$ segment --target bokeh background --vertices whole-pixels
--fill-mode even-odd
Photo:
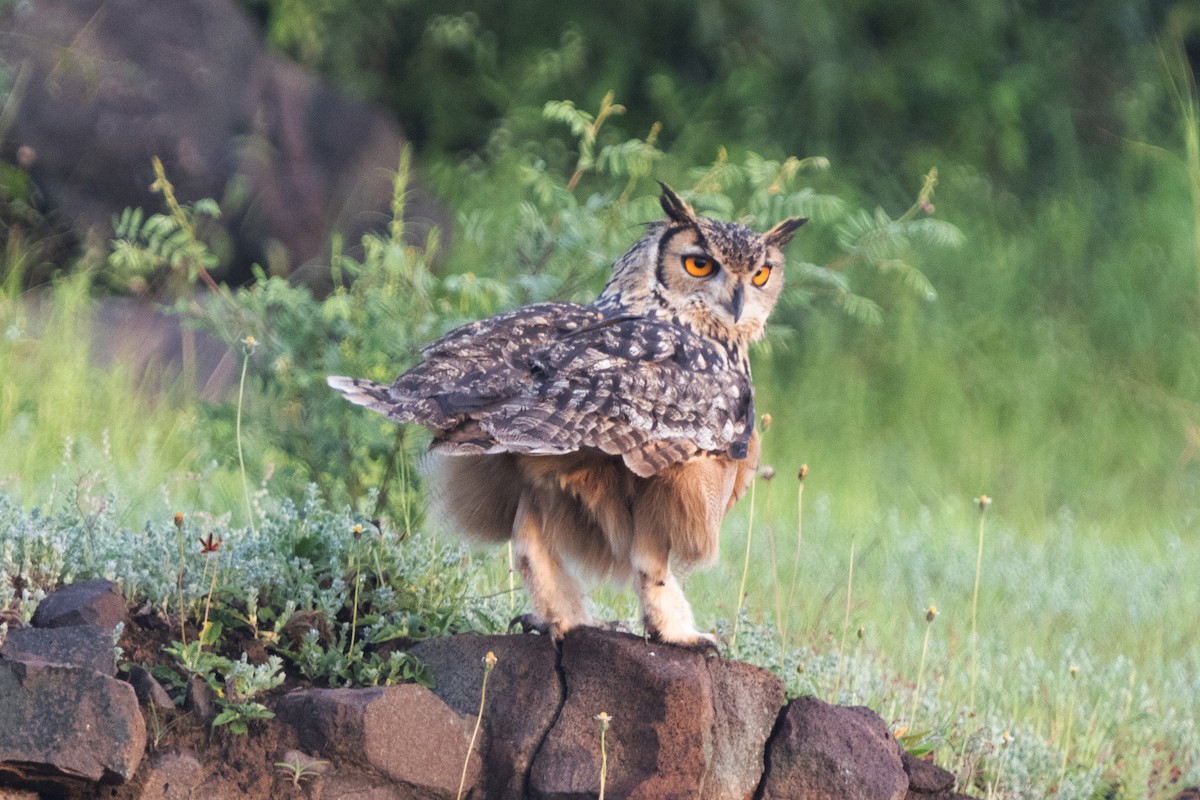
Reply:
[[[759,411],[772,415],[763,441],[775,478],[756,483],[756,517],[744,506],[729,519],[720,566],[688,584],[703,622],[727,636],[744,622],[741,655],[786,671],[791,689],[892,707],[888,720],[903,728],[914,675],[926,669],[924,716],[983,796],[1169,796],[1197,767],[1196,703],[1200,456],[1200,2],[1107,0],[813,1],[751,0],[577,3],[419,0],[244,0],[239,3],[34,0],[4,3],[0,44],[0,489],[18,504],[107,514],[133,529],[184,504],[236,526],[311,490],[332,505],[421,527],[419,440],[347,409],[322,386],[330,371],[390,379],[427,342],[456,323],[528,301],[594,297],[609,265],[656,215],[657,180],[669,182],[707,214],[765,224],[799,211],[813,218],[788,248],[790,291],[754,361]],[[1010,729],[1037,743],[1000,769],[994,758]],[[601,595],[615,615],[636,613],[627,592]],[[926,607],[942,608],[927,667]],[[484,564],[502,586],[505,566]]]

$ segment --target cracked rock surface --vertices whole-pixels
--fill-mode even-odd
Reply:
[[[537,636],[460,636],[423,643],[411,651],[428,665],[438,682],[435,691],[460,713],[478,713],[484,656],[491,650],[499,659],[489,681],[484,723],[488,735],[484,753],[488,797],[577,798],[598,794],[601,757],[597,716],[602,710],[614,718],[605,740],[608,756],[607,793],[629,798],[695,798],[745,798],[755,791],[762,769],[762,752],[784,698],[782,684],[765,670],[651,642],[631,635],[584,627],[567,635],[557,653],[549,638]]]

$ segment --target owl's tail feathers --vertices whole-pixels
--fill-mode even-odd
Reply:
[[[366,407],[384,414],[391,414],[396,409],[396,403],[389,393],[390,386],[372,381],[340,376],[327,376],[327,385],[343,393],[346,399],[355,404]]]

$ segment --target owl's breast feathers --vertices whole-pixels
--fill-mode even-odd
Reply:
[[[753,428],[753,389],[745,358],[735,358],[720,346],[668,321],[638,317],[606,316],[595,308],[563,303],[532,305],[458,328],[422,350],[424,360],[389,386],[355,379],[333,378],[329,381],[352,401],[380,411],[396,421],[421,423],[434,431],[433,451],[448,453],[518,453],[538,455],[564,454],[587,448],[622,456],[629,469],[645,478],[703,451],[744,460]]]

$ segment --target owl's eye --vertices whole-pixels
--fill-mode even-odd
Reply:
[[[701,278],[710,277],[715,271],[717,266],[715,260],[705,256],[693,255],[683,256],[683,264],[685,269],[690,276]]]
[[[770,278],[771,270],[771,266],[764,266],[755,272],[751,279],[753,284],[758,287],[764,286]]]

